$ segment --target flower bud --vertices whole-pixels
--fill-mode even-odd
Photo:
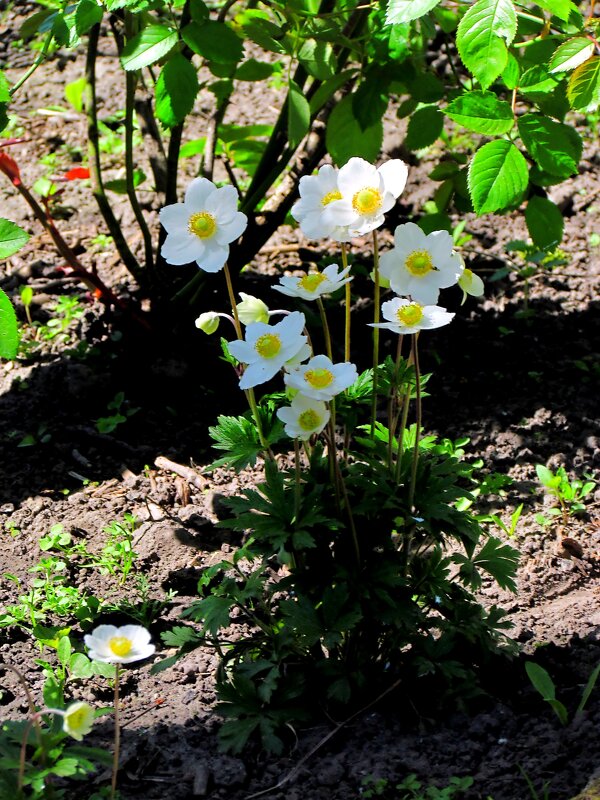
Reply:
[[[246,326],[257,322],[268,323],[269,319],[269,310],[266,304],[260,299],[242,292],[239,292],[243,301],[236,306],[239,319]]]
[[[477,297],[484,295],[484,284],[481,278],[466,267],[458,279],[458,284],[465,294]]]
[[[210,335],[216,332],[219,326],[220,321],[219,316],[216,312],[203,312],[196,320],[195,323],[196,327],[203,331],[205,334]]]

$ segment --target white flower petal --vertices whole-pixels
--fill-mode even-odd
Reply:
[[[203,177],[198,177],[191,182],[186,191],[185,198],[186,205],[189,205],[191,212],[205,210],[205,205],[207,200],[213,192],[217,191],[217,187],[209,180]]]
[[[266,360],[262,359],[251,364],[247,367],[239,382],[240,389],[249,389],[261,384],[269,380],[276,375],[281,367],[277,363],[271,364]]]
[[[159,220],[168,233],[175,233],[179,234],[188,232],[189,219],[190,215],[189,210],[183,203],[176,203],[163,207],[159,212]]]
[[[227,185],[223,187],[218,188],[207,197],[204,208],[209,212],[218,216],[229,217],[236,213],[239,200],[239,196],[236,189],[232,186]]]
[[[383,180],[377,170],[373,165],[361,158],[357,157],[353,157],[341,168],[338,177],[338,183],[339,189],[344,197],[352,196],[362,188],[369,187],[380,189],[382,184]]]
[[[409,222],[398,226],[395,230],[394,234],[394,238],[396,246],[401,246],[409,251],[416,250],[426,249],[427,245],[427,237],[420,227],[414,223]]]
[[[213,240],[205,240],[206,244],[204,252],[196,261],[197,265],[206,272],[213,273],[217,272],[222,269],[229,255],[229,247],[221,245]]]
[[[161,248],[161,254],[167,263],[174,265],[183,265],[188,264],[201,257],[204,251],[205,247],[204,243],[197,237],[187,232],[183,234],[173,233],[168,234]]]
[[[401,159],[391,159],[383,164],[378,168],[378,172],[382,177],[385,190],[393,195],[394,199],[398,198],[404,189],[407,181],[408,173],[408,167]]]
[[[247,216],[241,212],[235,212],[231,220],[223,223],[219,221],[215,238],[218,243],[223,245],[228,244],[238,239],[245,230],[247,226]]]

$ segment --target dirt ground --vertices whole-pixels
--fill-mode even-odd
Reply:
[[[123,747],[120,783],[123,800],[200,798],[238,800],[276,785],[298,766],[293,778],[267,795],[275,800],[352,800],[361,796],[361,783],[367,775],[397,783],[413,772],[426,784],[446,785],[452,776],[473,776],[466,800],[518,800],[531,796],[525,774],[541,798],[569,800],[584,788],[598,767],[600,744],[600,690],[593,694],[582,715],[572,718],[589,674],[600,661],[600,488],[590,497],[586,511],[564,528],[542,528],[534,516],[549,509],[535,475],[535,465],[564,466],[573,478],[600,474],[598,402],[600,319],[600,248],[592,234],[600,233],[599,144],[582,128],[587,140],[580,174],[553,190],[565,216],[565,264],[530,280],[527,315],[524,283],[511,277],[488,283],[484,300],[468,299],[452,325],[429,337],[423,353],[424,370],[434,372],[424,410],[426,429],[450,437],[469,436],[468,458],[483,457],[487,469],[513,477],[505,495],[481,510],[498,512],[506,523],[519,503],[524,507],[511,543],[521,551],[518,594],[512,596],[488,585],[482,591],[485,602],[498,602],[508,610],[524,654],[489,680],[495,691],[468,712],[410,724],[380,704],[354,719],[309,757],[312,749],[333,729],[330,721],[297,731],[296,746],[279,759],[251,748],[239,758],[218,753],[218,720],[213,711],[215,657],[201,648],[155,678],[145,666],[129,668],[124,684]],[[195,487],[155,462],[160,457],[198,468],[212,460],[207,429],[219,413],[242,409],[235,379],[218,361],[218,344],[190,326],[170,337],[122,335],[118,319],[107,318],[83,289],[61,271],[61,261],[8,182],[0,184],[2,214],[33,233],[27,247],[0,266],[0,285],[17,300],[24,283],[34,286],[33,317],[43,323],[53,316],[52,305],[60,295],[78,295],[84,313],[71,325],[68,342],[45,342],[17,361],[0,365],[0,537],[0,570],[27,583],[41,555],[37,541],[58,523],[93,552],[102,548],[104,526],[130,512],[140,523],[135,533],[136,569],[148,577],[151,597],[161,599],[169,589],[177,593],[152,629],[161,656],[168,654],[159,639],[193,598],[202,569],[236,545],[235,535],[214,527],[221,510],[219,498],[253,482],[256,473],[233,474],[219,470]],[[82,76],[82,55],[59,54],[32,77],[15,104],[20,134],[29,140],[11,151],[30,185],[44,168],[38,160],[54,152],[50,167],[57,175],[76,165],[85,142],[85,121],[64,103],[63,85]],[[96,239],[105,231],[86,183],[65,184],[59,228],[109,284],[125,295],[134,290],[114,251]],[[515,214],[479,219],[467,214],[466,231],[474,237],[462,250],[470,265],[486,279],[503,264],[504,244],[527,235],[522,218]],[[21,668],[38,699],[43,676],[34,662],[39,653],[25,634],[0,628],[0,659]],[[237,290],[254,292],[263,285],[267,302],[277,303],[265,276],[302,265],[301,251],[263,256],[238,279]],[[427,178],[430,164],[413,160],[409,183],[389,227],[420,213],[437,186]],[[571,717],[565,727],[530,686],[522,664],[533,655],[551,674]],[[119,107],[114,50],[107,39],[100,60],[99,90],[104,115]],[[118,599],[124,595],[111,579],[87,570],[73,570],[72,581],[101,597]],[[111,433],[99,433],[94,421],[110,414],[107,406],[120,391],[134,413]],[[17,682],[2,676],[2,718],[15,719],[27,710]],[[78,688],[78,699],[110,705],[107,687],[98,679]],[[211,105],[202,95],[185,137],[197,138]],[[392,118],[387,124],[385,157],[398,155],[403,134]],[[10,79],[19,74],[30,55],[27,50],[8,56],[0,49]],[[256,100],[249,91],[231,113],[239,121],[254,119]],[[112,733],[111,721],[96,724],[91,742],[108,748]],[[0,577],[0,603],[14,603],[18,592],[13,581]],[[582,558],[566,558],[559,541],[565,534],[582,546]],[[195,313],[222,301],[222,292],[210,283]],[[124,205],[118,211],[132,248],[141,246]],[[108,778],[104,772],[70,796],[82,800]],[[287,228],[271,246],[301,242],[298,233]],[[157,208],[141,193],[149,223],[156,225]],[[4,42],[20,20],[4,15]],[[196,166],[189,161],[182,177],[183,187]],[[274,113],[266,102],[264,122]]]

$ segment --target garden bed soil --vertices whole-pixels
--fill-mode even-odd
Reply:
[[[542,798],[546,782],[551,800],[568,800],[585,788],[600,763],[600,690],[593,693],[582,715],[573,717],[586,681],[600,659],[600,490],[591,496],[586,512],[563,526],[543,528],[534,516],[548,507],[535,474],[535,464],[563,465],[573,477],[600,473],[598,405],[600,249],[591,235],[600,231],[598,142],[587,139],[581,173],[555,190],[565,217],[565,264],[530,281],[527,315],[523,283],[509,277],[487,285],[485,300],[467,300],[453,324],[424,341],[424,370],[433,372],[424,411],[426,430],[452,438],[468,436],[467,457],[484,459],[486,469],[511,475],[515,483],[484,507],[508,521],[516,506],[524,504],[512,543],[521,553],[517,595],[483,585],[484,602],[497,602],[509,612],[523,655],[487,678],[493,693],[470,709],[437,719],[405,720],[387,699],[375,703],[382,687],[372,687],[373,705],[328,736],[338,721],[323,720],[295,732],[296,740],[280,758],[252,748],[238,757],[219,753],[214,687],[216,660],[210,649],[198,649],[161,674],[152,677],[146,664],[126,670],[123,688],[123,747],[119,785],[123,800],[241,799],[292,778],[267,795],[275,800],[350,800],[361,797],[361,783],[368,777],[388,779],[390,789],[413,772],[426,784],[446,785],[452,776],[473,776],[467,800],[519,800],[530,796],[526,775]],[[161,657],[170,653],[159,642],[194,596],[201,571],[240,543],[236,535],[214,526],[223,509],[220,499],[256,482],[259,469],[237,475],[221,470],[190,483],[159,458],[200,469],[212,459],[207,429],[220,413],[242,410],[235,379],[218,360],[218,344],[193,328],[193,313],[174,333],[134,334],[103,310],[61,271],[62,262],[7,182],[1,186],[4,215],[33,233],[27,247],[2,265],[0,285],[16,299],[23,284],[34,285],[33,317],[43,323],[53,316],[52,304],[59,295],[80,295],[83,313],[70,327],[69,341],[36,343],[27,356],[0,366],[0,468],[1,570],[27,583],[41,555],[37,542],[57,523],[97,553],[106,539],[105,526],[129,513],[137,517],[135,570],[147,576],[151,597],[178,592],[152,630]],[[82,76],[82,57],[59,54],[29,80],[16,105],[21,133],[29,140],[11,151],[29,185],[40,175],[39,159],[54,151],[57,175],[71,168],[85,144],[85,122],[75,112],[31,114],[31,109],[63,105],[64,83]],[[115,254],[95,238],[105,231],[86,183],[65,184],[60,225],[68,241],[81,249],[82,259],[125,296],[136,291]],[[466,215],[466,230],[475,237],[464,248],[470,264],[486,278],[502,264],[505,242],[527,236],[522,218],[515,214],[480,219]],[[268,277],[314,258],[297,231],[285,228],[236,286],[276,303]],[[23,671],[38,701],[43,678],[33,659],[40,656],[30,639],[11,628],[0,630],[0,658]],[[549,671],[571,716],[564,727],[525,678],[524,661],[532,657]],[[412,166],[409,183],[391,226],[418,213],[435,190],[426,160]],[[73,583],[101,597],[136,599],[133,577],[124,592],[111,577],[74,567]],[[115,55],[107,41],[100,62],[99,89],[105,114],[121,106]],[[26,714],[26,704],[16,680],[2,676],[1,717],[13,720]],[[94,421],[111,414],[108,405],[120,391],[133,414],[112,432],[99,433]],[[110,694],[101,679],[77,687],[77,698],[110,706]],[[256,100],[249,90],[232,111],[232,121],[256,120]],[[195,312],[226,304],[216,277],[208,286]],[[403,135],[392,118],[387,125],[385,157],[397,156]],[[187,136],[198,136],[211,105],[201,96]],[[96,724],[90,742],[109,749],[113,725],[108,721]],[[110,777],[104,771],[69,796],[81,800]],[[13,603],[18,593],[13,580],[1,577],[0,603]],[[141,246],[124,205],[118,212],[131,247]],[[583,549],[576,558],[560,544],[568,536]],[[142,193],[149,222],[156,226],[157,210]],[[9,34],[19,21],[8,15],[3,22]],[[182,177],[182,187],[194,171],[189,162]]]

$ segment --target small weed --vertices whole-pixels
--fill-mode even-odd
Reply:
[[[473,777],[460,778],[452,777],[448,785],[441,788],[431,785],[424,787],[415,774],[411,773],[402,782],[391,788],[388,780],[384,778],[377,779],[370,777],[364,778],[361,790],[361,798],[370,798],[381,797],[387,800],[451,800],[467,791],[473,783]]]
[[[130,408],[125,398],[124,392],[118,392],[115,396],[113,400],[108,403],[107,409],[113,413],[105,417],[98,418],[96,421],[96,427],[99,432],[105,434],[112,433],[117,427],[125,422],[140,410],[139,407]]]
[[[538,464],[535,469],[539,480],[546,492],[558,500],[560,508],[551,508],[546,512],[549,517],[561,516],[564,525],[567,521],[569,516],[583,512],[585,508],[584,500],[594,489],[596,482],[592,475],[584,474],[585,480],[576,479],[570,480],[563,466],[559,466],[555,473],[543,465]],[[544,515],[538,514],[535,519],[545,527],[551,523]]]

